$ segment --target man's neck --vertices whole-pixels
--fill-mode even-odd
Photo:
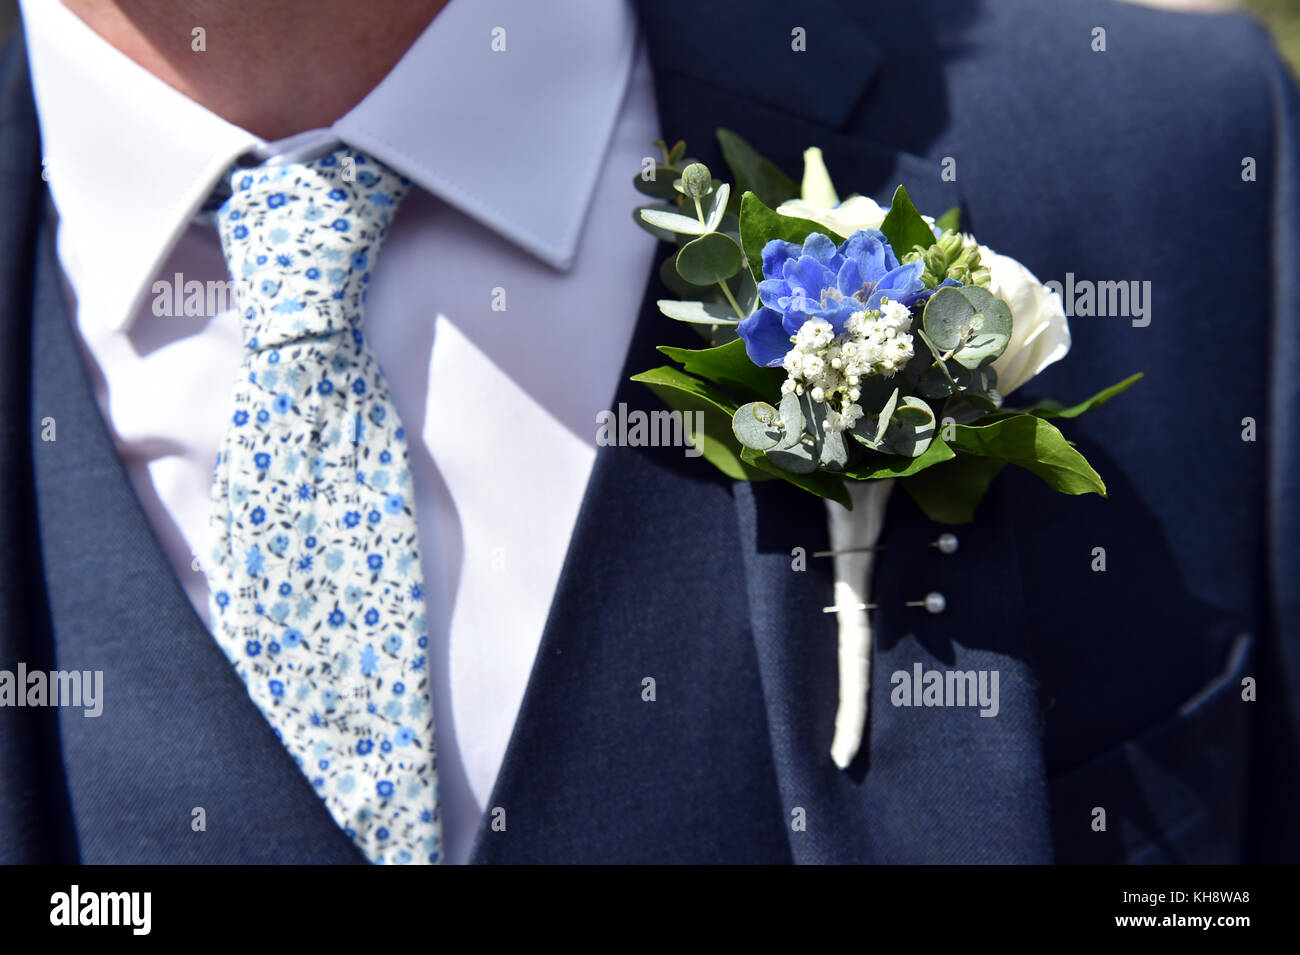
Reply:
[[[230,122],[270,141],[334,123],[372,90],[449,0],[288,0],[253,5],[235,0],[193,0],[183,6],[172,0],[63,0],[65,6],[125,55],[179,91]]]

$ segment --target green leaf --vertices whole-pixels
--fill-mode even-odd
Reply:
[[[734,408],[727,397],[704,383],[671,366],[663,366],[632,376],[632,380],[645,384],[672,409],[681,412],[701,411],[704,417],[703,436],[694,431],[694,414],[684,418],[703,457],[730,478],[742,480],[765,480],[768,476],[763,469],[751,466],[742,460],[742,448],[732,432],[731,425]]]
[[[935,225],[940,232],[953,231],[960,231],[960,210],[959,206],[953,206],[937,219]]]
[[[709,233],[686,244],[678,253],[676,264],[677,271],[685,279],[694,284],[704,286],[725,280],[736,274],[744,264],[741,249],[733,239],[721,233]]]
[[[686,144],[684,140],[679,139],[668,151],[667,161],[670,166],[675,166],[684,155],[686,148]]]
[[[783,436],[777,446],[777,450],[787,450],[800,442],[805,429],[801,403],[799,397],[792,393],[787,393],[782,398],[778,408],[779,420]]]
[[[778,423],[778,413],[776,408],[765,402],[750,402],[738,408],[733,417],[732,424],[733,433],[744,447],[763,452],[769,451],[780,443],[784,434]]]
[[[819,496],[837,501],[848,509],[852,509],[852,500],[839,476],[825,471],[815,471],[804,474],[797,474],[783,469],[772,463],[765,454],[744,448],[741,453],[742,460],[749,465]]]
[[[666,207],[650,207],[638,207],[640,221],[661,231],[668,233],[670,241],[675,241],[675,235],[679,234],[699,236],[704,234],[705,226],[696,218],[683,215]]]
[[[719,128],[716,134],[724,158],[732,172],[738,192],[751,191],[769,207],[775,207],[785,201],[799,196],[799,186],[774,164],[756,152],[745,140],[735,133],[724,128]]]
[[[691,299],[701,297],[709,294],[707,288],[689,283],[678,274],[676,268],[676,254],[675,252],[660,264],[659,273],[660,279],[669,290],[685,299]]]
[[[905,489],[927,517],[937,522],[957,524],[968,523],[974,519],[974,512],[994,478],[1005,466],[1005,462],[997,459],[964,454],[903,481],[901,486]]]
[[[868,461],[856,467],[844,470],[845,476],[859,480],[910,477],[928,468],[954,458],[955,454],[941,438],[934,437],[923,454],[915,458],[907,458],[896,455],[872,455]]]
[[[1106,488],[1101,478],[1082,455],[1074,449],[1059,431],[1046,420],[1031,414],[1017,414],[988,424],[955,426],[954,444],[971,452],[1015,464],[1040,475],[1054,490],[1069,494],[1095,493],[1106,497]]]
[[[1144,373],[1139,372],[1101,391],[1079,404],[1065,408],[1053,408],[1046,405],[1028,409],[1027,412],[1043,418],[1074,418],[1103,404],[1129,388],[1139,380],[1144,377]]]
[[[779,400],[784,373],[781,369],[759,367],[748,358],[743,340],[737,339],[715,348],[695,350],[659,345],[658,350],[672,360],[682,365],[685,371],[702,377],[731,391],[741,401],[765,401],[771,403]]]
[[[767,242],[777,238],[801,245],[809,234],[816,232],[824,234],[830,232],[827,228],[809,220],[780,215],[764,204],[760,198],[752,192],[746,192],[741,199],[740,225],[741,239],[745,257],[755,281],[762,282],[762,251]]]
[[[879,227],[888,239],[896,255],[900,258],[918,244],[924,249],[928,249],[936,240],[933,232],[911,201],[905,188],[899,185],[890,204],[890,210]]]
[[[657,305],[662,314],[675,320],[692,324],[715,325],[738,325],[739,321],[730,305],[707,302],[693,301],[657,300]]]

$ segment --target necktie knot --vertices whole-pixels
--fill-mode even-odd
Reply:
[[[252,168],[236,167],[230,174],[232,194],[218,212],[218,226],[223,250],[231,273],[243,340],[250,350],[276,348],[300,340],[339,333],[359,325],[372,269],[392,216],[410,182],[377,161],[347,147],[310,161]]]

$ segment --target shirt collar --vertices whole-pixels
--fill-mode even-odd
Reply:
[[[60,257],[78,296],[81,321],[112,330],[124,329],[173,246],[229,166],[246,151],[267,155],[333,140],[343,141],[390,165],[422,187],[557,269],[567,269],[574,258],[594,183],[605,156],[634,59],[637,24],[630,1],[551,0],[545,5],[514,0],[454,0],[439,14],[374,90],[330,128],[268,144],[189,99],[116,50],[58,2],[21,0],[50,192],[60,216]]]

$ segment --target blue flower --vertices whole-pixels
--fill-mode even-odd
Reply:
[[[264,409],[260,409],[257,413],[257,420],[259,424],[266,424],[270,419],[270,413]]]
[[[409,591],[411,599],[418,600],[422,598],[423,594],[422,587],[418,584],[412,584]]]
[[[331,227],[340,233],[349,231],[350,225],[346,218],[338,218],[331,223]]]
[[[377,673],[378,659],[376,652],[372,645],[367,645],[362,652],[360,660],[361,669],[364,676],[372,676]]]
[[[291,265],[293,261],[290,255],[282,253],[276,256],[276,264],[282,267],[287,267]]]
[[[271,539],[268,545],[269,549],[278,556],[283,556],[289,545],[290,541],[288,536],[283,533],[276,533]]]
[[[351,261],[352,269],[359,270],[365,269],[368,261],[366,253],[362,252],[358,252],[353,254]]]
[[[342,611],[335,609],[328,615],[328,622],[331,626],[336,628],[342,626],[345,622],[346,618]]]
[[[274,193],[267,197],[267,208],[272,209],[279,208],[285,204],[287,200],[285,193]]]
[[[250,514],[250,520],[255,525],[259,525],[263,523],[266,517],[265,510],[260,506],[256,506]]]
[[[259,546],[255,545],[246,553],[246,565],[247,573],[251,576],[257,576],[263,573],[265,568],[265,559],[261,551]]]
[[[390,834],[389,830],[384,827],[379,827],[375,832],[376,838],[381,841],[387,840],[389,838]]]
[[[245,651],[250,656],[256,656],[261,653],[262,647],[259,641],[253,640],[249,640],[246,644]]]
[[[217,592],[215,598],[219,608],[224,609],[229,604],[230,598],[228,592],[224,591]]]
[[[289,314],[298,312],[304,310],[306,306],[301,298],[292,298],[284,301],[272,307],[272,311],[281,314]]]
[[[297,488],[297,496],[300,501],[306,501],[311,499],[313,495],[313,490],[311,486],[305,482],[299,484]]]
[[[372,608],[366,612],[364,617],[365,623],[370,626],[374,626],[378,623],[380,615],[376,609]]]
[[[247,423],[249,416],[247,410],[240,409],[235,412],[233,416],[233,421],[236,426],[242,426]]]
[[[373,750],[373,742],[368,739],[364,739],[357,742],[356,750],[359,755],[367,755]]]
[[[324,395],[332,394],[334,387],[331,381],[327,379],[322,379],[319,383],[317,387],[319,394]]]
[[[396,732],[393,739],[394,745],[401,746],[409,745],[414,739],[415,734],[412,730],[406,727],[401,727]]]
[[[401,681],[393,683],[391,688],[394,695],[400,695],[405,692],[405,686]]]
[[[254,455],[254,462],[257,468],[264,470],[270,467],[271,460],[270,455],[265,452],[260,452]]]
[[[376,404],[371,407],[369,413],[370,420],[376,425],[381,425],[385,419],[386,415],[386,408],[382,405]]]
[[[311,570],[315,559],[310,554],[300,557],[297,563],[297,567],[300,572],[306,572]]]
[[[383,559],[381,555],[377,554],[370,554],[367,558],[368,567],[372,570],[376,571],[382,568],[383,564]]]
[[[402,639],[398,634],[394,634],[387,637],[384,642],[384,649],[391,654],[395,654],[401,649],[402,643]],[[376,617],[378,616],[376,612],[372,610],[371,613],[376,613]]]
[[[341,549],[335,549],[326,555],[325,560],[327,568],[332,572],[337,572],[343,564],[345,559],[345,555]]]
[[[387,465],[391,463],[392,457],[390,452],[386,449],[380,452],[378,457],[381,464]]]
[[[239,186],[239,190],[247,190],[253,185],[254,179],[252,175],[246,175],[241,178]]]
[[[385,740],[381,742],[380,747],[382,752],[387,753],[392,751],[393,745],[389,740]]]
[[[295,628],[289,628],[284,633],[281,639],[283,643],[286,647],[294,648],[300,645],[302,641],[302,632]]]
[[[274,398],[272,405],[272,410],[280,414],[285,414],[291,409],[293,404],[291,396],[285,393],[281,393]]]
[[[276,281],[268,279],[261,282],[261,293],[268,297],[274,297],[278,292],[280,287],[280,283]]]
[[[355,527],[361,522],[361,513],[355,510],[350,510],[345,513],[344,518],[345,527],[351,528]]]
[[[364,379],[358,378],[352,382],[351,388],[354,394],[359,395],[364,394],[366,387]]]
[[[273,696],[277,697],[283,697],[285,690],[285,686],[283,682],[279,680],[273,679],[269,681],[269,688]]]
[[[340,188],[333,189],[327,194],[329,199],[336,201],[344,201],[349,197],[346,191]]]
[[[241,240],[247,238],[249,231],[247,227],[241,224],[235,227],[233,231],[233,238]]]
[[[292,591],[292,586],[289,582],[284,582],[279,585],[278,591],[281,596],[288,596]]]
[[[838,247],[824,233],[811,233],[801,246],[777,238],[767,243],[762,252],[763,281],[759,285],[759,296],[763,307],[740,323],[738,333],[745,342],[747,353],[756,365],[778,367],[790,347],[790,339],[809,318],[829,321],[837,335],[843,332],[848,317],[856,312],[879,308],[883,297],[910,307],[922,291],[921,273],[924,267],[921,261],[901,266],[886,237],[877,229],[857,231]]]

